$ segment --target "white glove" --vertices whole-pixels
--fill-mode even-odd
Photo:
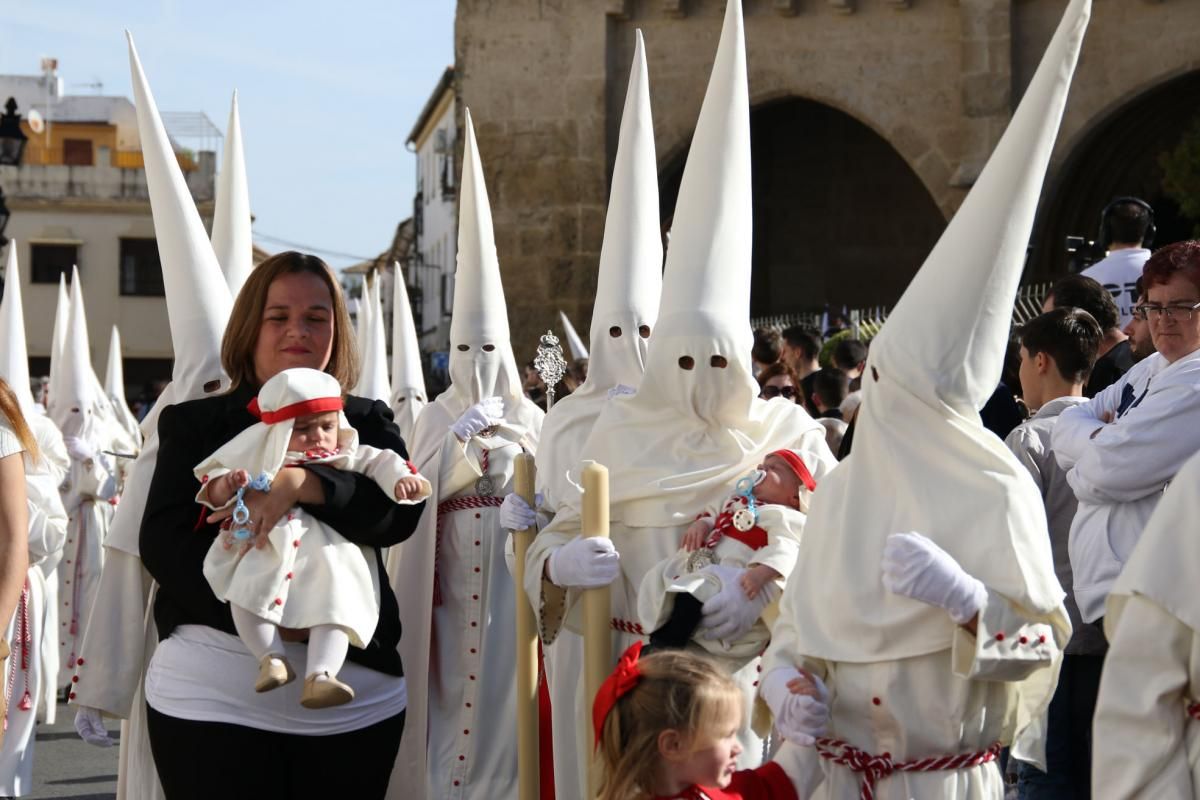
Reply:
[[[74,719],[74,727],[79,736],[89,744],[101,747],[111,747],[115,742],[109,737],[103,722],[101,712],[97,709],[89,707],[79,707]]]
[[[773,712],[775,728],[788,740],[801,746],[812,746],[817,738],[826,735],[829,718],[829,691],[820,678],[813,674],[805,675],[793,668],[783,667],[771,670],[762,682],[761,695]],[[818,697],[793,693],[786,684],[797,678],[810,679],[817,691]]]
[[[85,440],[79,437],[74,436],[64,437],[64,443],[70,456],[75,460],[83,462],[94,458],[96,453],[95,449]]]
[[[458,440],[465,442],[485,429],[498,424],[503,420],[503,400],[499,397],[489,397],[467,409],[459,419],[449,427]]]
[[[703,638],[713,640],[735,641],[749,631],[759,619],[763,611],[779,593],[778,587],[769,583],[753,598],[748,598],[740,585],[740,579],[745,570],[717,564],[703,568],[700,573],[716,575],[722,585],[720,591],[703,604],[699,629]]]
[[[975,617],[986,601],[987,593],[983,583],[969,574],[947,553],[925,536],[915,532],[891,534],[887,539],[882,558],[882,581],[885,588],[894,593],[945,609],[956,624],[965,624]]]
[[[536,513],[519,494],[513,492],[505,496],[499,512],[501,527],[506,530],[515,531],[522,531],[534,527],[536,520]],[[540,493],[535,495],[534,502],[534,507],[540,506],[544,498]]]
[[[596,588],[610,585],[620,572],[620,556],[608,537],[578,537],[553,551],[548,560],[548,577],[554,585],[565,588]]]

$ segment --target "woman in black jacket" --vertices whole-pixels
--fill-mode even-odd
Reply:
[[[202,573],[204,557],[230,511],[209,512],[195,500],[199,485],[193,473],[194,464],[258,420],[246,408],[262,383],[283,369],[300,366],[321,369],[337,378],[344,390],[354,385],[358,373],[352,331],[342,292],[327,265],[315,256],[285,251],[256,267],[236,300],[222,344],[222,362],[233,386],[227,394],[167,407],[159,419],[160,450],[140,533],[141,560],[159,585],[153,609],[160,642],[148,670],[145,687],[151,746],[167,798],[384,797],[402,731],[406,701],[402,667],[397,650],[401,632],[397,603],[388,583],[380,549],[402,543],[414,530],[424,505],[397,505],[372,480],[360,474],[314,465],[282,469],[267,492],[246,492],[252,530],[262,538],[297,504],[356,544],[374,548],[380,579],[380,623],[365,649],[351,648],[345,672],[359,694],[352,703],[332,709],[306,710],[298,704],[299,681],[270,694],[255,694],[234,677],[256,667],[236,634],[228,605],[216,599]],[[362,443],[408,455],[385,403],[347,395],[343,411]],[[306,631],[289,631],[288,648],[303,648]],[[304,662],[302,649],[292,655]]]

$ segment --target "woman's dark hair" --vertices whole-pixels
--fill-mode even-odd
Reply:
[[[795,393],[794,401],[802,405],[804,404],[803,391],[799,380],[793,369],[781,360],[767,366],[758,374],[757,379],[760,389],[760,396],[769,381],[780,376],[786,376],[795,388]]]
[[[336,378],[344,391],[350,392],[358,381],[359,366],[352,325],[343,293],[329,266],[317,256],[286,250],[267,259],[253,269],[235,300],[222,342],[221,359],[223,367],[231,380],[231,389],[245,383],[256,385],[258,381],[255,369],[254,356],[269,288],[275,279],[283,275],[305,273],[316,275],[325,283],[331,295],[333,316],[333,334],[330,360],[323,371]]]

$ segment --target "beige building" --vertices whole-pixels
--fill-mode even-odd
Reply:
[[[28,141],[20,167],[0,167],[0,182],[12,215],[5,233],[17,245],[32,375],[46,375],[60,274],[77,264],[84,291],[93,366],[103,376],[112,325],[121,331],[127,395],[132,400],[145,381],[169,377],[173,352],[163,292],[162,278],[133,104],[125,97],[64,95],[52,61],[42,76],[0,76],[0,97],[15,97]],[[178,159],[206,224],[211,224],[216,155],[220,134],[201,113],[169,117],[168,128],[197,134],[203,149],[176,148]],[[40,131],[29,126],[31,110],[42,116]]]
[[[744,0],[751,102],[755,203],[753,313],[757,316],[834,305],[866,306],[894,302],[965,195],[1007,123],[1064,9],[1067,0]],[[488,185],[517,356],[526,358],[561,307],[582,331],[588,327],[612,165],[636,28],[645,33],[665,229],[669,227],[681,173],[717,42],[725,0],[459,0],[455,31],[457,118],[460,131],[464,106],[473,112]],[[1186,237],[1191,227],[1162,192],[1157,156],[1174,145],[1195,113],[1200,89],[1200,3],[1195,0],[1097,0],[1044,193],[1027,279],[1044,279],[1064,270],[1063,239],[1071,233],[1095,237],[1101,208],[1116,195],[1138,194],[1156,206],[1160,243]]]

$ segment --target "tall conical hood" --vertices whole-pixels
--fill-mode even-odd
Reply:
[[[370,293],[369,306],[370,312],[367,318],[364,334],[365,340],[361,358],[362,370],[358,383],[353,393],[360,396],[388,403],[391,398],[391,388],[388,376],[384,322],[380,301],[380,292],[377,288]]]
[[[489,396],[503,396],[507,407],[516,407],[522,398],[521,385],[511,347],[506,305],[494,239],[492,217],[470,109],[465,112],[465,137],[459,208],[457,256],[450,335],[450,366],[451,386],[445,394],[448,406],[465,408]]]
[[[752,244],[752,205],[749,108],[742,9],[740,2],[727,2],[724,23],[709,82],[682,177],[672,227],[663,282],[658,330],[695,330],[698,323],[702,330],[751,341],[749,322]],[[745,356],[749,360],[749,344]]]
[[[611,519],[635,527],[672,527],[727,493],[736,480],[754,468],[771,451],[785,447],[801,447],[818,480],[833,460],[824,442],[823,431],[796,403],[760,401],[750,362],[751,196],[749,108],[741,2],[728,2],[716,56],[682,179],[662,286],[660,310],[647,352],[646,368],[635,396],[607,403],[582,450],[582,457],[610,466]],[[594,361],[599,342],[593,339]]]
[[[999,382],[1011,324],[1014,298],[1021,274],[1043,180],[1057,134],[1089,12],[1086,2],[1073,1],[1008,127],[969,194],[871,345],[893,377],[930,404],[944,403],[960,411],[981,409]]]
[[[218,177],[211,240],[213,250],[224,273],[231,296],[236,297],[253,266],[252,257],[251,213],[237,94],[236,90],[233,95],[224,145],[221,171]]]
[[[54,326],[52,330],[49,375],[50,381],[47,406],[47,411],[51,412],[56,405],[56,385],[61,379],[61,375],[67,331],[67,324],[70,313],[70,303],[66,285],[65,273],[60,273],[58,288]]]
[[[681,181],[664,275],[657,324],[648,349],[645,389],[651,388],[656,401],[673,407],[681,413],[695,415],[714,427],[735,428],[746,416],[759,391],[749,362],[752,339],[749,322],[752,254],[752,203],[748,88],[741,2],[729,2],[711,75]],[[695,369],[681,370],[680,358],[692,359]],[[713,369],[712,363],[726,363],[727,367]]]
[[[598,271],[596,296],[592,313],[588,378],[572,394],[556,404],[547,415],[536,460],[547,500],[553,505],[569,502],[576,493],[567,474],[576,471],[584,443],[604,407],[610,402],[610,391],[619,385],[635,390],[642,380],[650,332],[656,321],[662,284],[662,260],[657,171],[645,50],[642,34],[638,29],[621,124]],[[573,332],[564,316],[568,345]]]
[[[393,301],[392,354],[392,383],[395,395],[418,396],[422,402],[427,399],[421,357],[415,325],[403,271],[397,262],[394,266]]]
[[[950,650],[959,632],[943,610],[885,590],[878,577],[888,535],[912,530],[927,536],[969,573],[1043,629],[1049,642],[1046,667],[1013,684],[1015,698],[1004,726],[1015,731],[1013,754],[1039,764],[1045,708],[1053,691],[1061,650],[1071,632],[1062,589],[1055,575],[1042,499],[1028,472],[998,438],[983,427],[977,410],[999,382],[1017,283],[1043,177],[1059,125],[1090,11],[1089,0],[1072,0],[1020,104],[975,187],[872,344],[868,357],[852,453],[815,494],[805,530],[804,550],[784,596],[781,618],[789,618],[807,656],[834,661],[888,661]]]
[[[588,349],[569,319],[561,309],[558,313],[568,347],[569,356],[573,360],[584,359],[588,359]]]
[[[0,375],[13,391],[25,416],[33,413],[35,405],[31,389],[20,280],[17,256],[17,242],[10,239],[8,247],[7,264],[4,276],[4,294],[0,304]]]
[[[57,395],[52,418],[65,436],[86,436],[96,423],[100,402],[97,384],[92,368],[86,318],[82,297],[81,280],[76,267],[72,279],[61,367],[58,372],[59,386],[51,391]]]
[[[637,387],[646,363],[648,338],[641,334],[654,328],[658,318],[663,276],[663,254],[659,208],[657,165],[650,101],[648,69],[642,32],[635,31],[635,48],[624,106],[604,231],[590,331],[589,381],[606,390],[616,384]],[[613,336],[613,328],[619,328],[619,335]]]
[[[104,391],[111,404],[116,420],[135,443],[142,440],[137,420],[130,409],[126,398],[124,384],[122,354],[120,336],[117,326],[113,324],[104,385]]]
[[[228,385],[220,363],[220,344],[231,309],[230,292],[191,195],[188,190],[144,73],[131,35],[127,34],[134,96],[142,151],[160,258],[175,360],[172,371],[175,402],[203,396],[206,384],[214,388],[216,380]]]

